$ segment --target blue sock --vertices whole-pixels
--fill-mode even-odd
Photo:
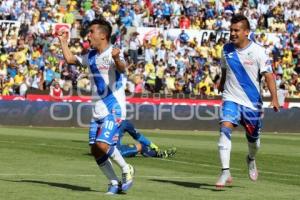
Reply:
[[[144,135],[140,134],[140,135],[137,139],[140,143],[146,146],[150,146],[151,142],[149,139],[147,139]]]
[[[133,157],[137,155],[138,153],[136,146],[133,144],[129,144],[127,145],[121,145],[119,148],[119,150],[122,156],[125,157]]]

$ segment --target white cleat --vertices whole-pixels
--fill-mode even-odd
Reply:
[[[133,180],[135,172],[135,171],[133,167],[134,166],[128,165],[129,167],[129,171],[126,173],[122,173],[122,191],[126,191],[130,189],[131,188],[133,184]]]
[[[256,165],[255,159],[250,159],[248,155],[246,158],[246,160],[248,168],[248,173],[249,179],[253,181],[257,181],[258,177],[258,171]]]
[[[232,182],[233,180],[230,172],[228,168],[227,170],[222,170],[222,172],[218,180],[215,185],[216,185],[217,188],[222,188],[227,184],[232,184]]]

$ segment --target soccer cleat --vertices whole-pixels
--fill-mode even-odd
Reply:
[[[117,185],[109,184],[108,187],[108,191],[104,194],[111,195],[118,194],[120,192],[120,188],[119,185]]]
[[[248,168],[248,175],[250,179],[250,180],[255,181],[258,179],[258,171],[256,165],[255,159],[250,159],[248,155],[246,158],[246,160]]]
[[[164,158],[168,157],[167,151],[165,150],[158,150],[157,153],[157,157],[160,158]]]
[[[129,171],[126,173],[122,173],[122,185],[121,187],[122,191],[126,191],[130,189],[131,188],[133,184],[133,180],[135,171],[133,167],[134,166],[132,166],[128,164],[129,168]]]
[[[175,147],[165,150],[158,150],[157,153],[157,157],[161,158],[165,158],[174,156],[176,153],[176,148]]]
[[[159,147],[153,143],[151,141],[150,148],[156,151],[160,150],[159,149]]]
[[[227,184],[231,184],[233,179],[232,179],[229,169],[225,170],[222,170],[222,172],[217,182],[216,183],[216,187],[218,188],[222,188]]]
[[[177,151],[176,147],[173,147],[167,150],[168,157],[171,157],[175,155]]]

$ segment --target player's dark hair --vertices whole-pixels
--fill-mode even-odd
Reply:
[[[250,30],[250,24],[247,18],[248,17],[243,16],[245,15],[238,14],[236,15],[234,15],[231,20],[231,24],[235,24],[239,22],[242,22],[247,30]]]
[[[99,30],[100,28],[102,32],[103,31],[106,35],[107,40],[109,41],[112,33],[112,27],[110,23],[103,18],[102,17],[95,19],[89,24],[89,28],[90,27],[93,25],[97,25],[99,26]]]

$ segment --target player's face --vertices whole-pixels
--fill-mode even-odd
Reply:
[[[101,42],[105,36],[101,30],[98,25],[94,24],[96,25],[92,25],[89,29],[88,35],[88,39],[90,43],[91,47],[95,48],[99,46],[100,43],[101,45]]]
[[[249,40],[248,39],[249,30],[245,28],[245,25],[241,22],[237,22],[239,23],[235,23],[230,26],[230,39],[233,44],[237,46],[241,46],[245,41],[245,40]]]

